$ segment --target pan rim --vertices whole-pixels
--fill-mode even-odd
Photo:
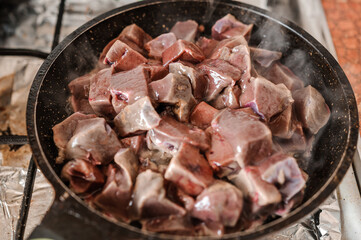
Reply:
[[[326,199],[335,189],[342,179],[350,165],[356,150],[358,134],[358,118],[356,100],[350,84],[346,76],[335,58],[314,38],[304,30],[295,24],[268,11],[243,3],[231,0],[223,0],[218,3],[223,4],[232,5],[243,8],[278,24],[297,35],[301,39],[306,42],[323,56],[330,67],[335,73],[342,88],[343,93],[348,103],[347,116],[350,123],[347,130],[347,138],[345,147],[340,161],[331,176],[317,192],[306,201],[284,217],[270,222],[253,229],[235,233],[226,234],[221,238],[226,239],[241,237],[245,237],[249,238],[258,237],[280,230],[314,211],[318,205]],[[146,232],[124,223],[114,222],[105,217],[102,213],[91,208],[65,185],[54,171],[45,154],[41,145],[37,129],[36,114],[36,110],[38,102],[38,95],[44,79],[52,65],[56,60],[68,46],[85,32],[96,26],[98,24],[124,12],[150,5],[165,4],[171,2],[206,2],[208,1],[186,0],[157,0],[155,1],[147,0],[123,6],[109,11],[98,16],[84,24],[69,35],[51,52],[40,68],[31,87],[28,99],[26,117],[29,142],[38,166],[42,171],[45,169],[52,174],[44,174],[48,179],[56,190],[56,198],[66,192],[79,204],[110,223],[114,223],[118,226],[143,234],[160,238],[169,238],[169,235]],[[198,237],[195,239],[204,239],[205,237]]]

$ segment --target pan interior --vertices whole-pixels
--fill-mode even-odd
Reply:
[[[70,94],[66,86],[71,80],[88,72],[94,67],[102,50],[107,43],[119,34],[124,27],[130,24],[135,23],[142,28],[153,37],[170,30],[176,21],[192,19],[205,26],[205,35],[209,37],[211,27],[216,20],[230,13],[243,22],[255,24],[250,45],[268,48],[270,50],[282,51],[283,55],[282,62],[290,67],[306,84],[310,84],[320,91],[324,97],[332,113],[328,124],[317,134],[310,161],[304,163],[305,169],[309,176],[304,202],[311,198],[326,182],[334,172],[340,161],[348,143],[348,133],[350,124],[348,104],[344,90],[336,70],[327,61],[323,54],[312,45],[303,37],[292,30],[254,10],[246,8],[245,5],[238,5],[219,3],[214,11],[210,14],[207,2],[186,1],[182,2],[155,3],[121,12],[103,20],[89,28],[73,40],[67,47],[62,50],[51,65],[44,77],[38,96],[36,108],[36,125],[38,133],[39,143],[47,159],[37,161],[48,161],[55,171],[59,175],[62,165],[55,165],[55,159],[58,153],[53,141],[52,127],[70,115],[68,99]]]

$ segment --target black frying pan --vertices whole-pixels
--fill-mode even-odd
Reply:
[[[233,1],[221,1],[213,11],[209,11],[210,4],[204,1],[194,1],[188,0],[170,1],[161,0],[157,1],[143,1],[113,10],[98,17],[85,24],[70,35],[56,47],[43,64],[36,76],[29,95],[27,111],[27,124],[29,140],[38,166],[53,186],[56,192],[55,201],[39,227],[34,231],[32,236],[45,236],[57,239],[111,239],[170,238],[170,236],[142,232],[137,228],[123,223],[113,222],[104,217],[101,213],[90,208],[63,183],[59,176],[62,166],[54,164],[58,152],[52,140],[52,127],[70,115],[66,101],[69,95],[67,84],[76,77],[86,73],[94,67],[103,48],[110,40],[117,36],[125,26],[135,23],[154,37],[169,30],[177,20],[192,19],[205,25],[207,35],[215,21],[228,13],[232,14],[242,21],[255,24],[250,44],[284,52],[282,61],[292,69],[296,74],[321,92],[332,112],[330,121],[316,137],[316,143],[313,148],[311,160],[306,165],[309,178],[303,203],[297,208],[287,215],[251,230],[225,235],[224,239],[240,238],[245,239],[253,239],[278,230],[309,214],[333,192],[348,169],[356,149],[358,130],[358,118],[356,102],[350,84],[338,63],[325,48],[306,32],[295,25],[285,20],[280,20],[271,13],[248,5]]]

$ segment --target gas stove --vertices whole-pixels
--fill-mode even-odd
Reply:
[[[27,145],[25,114],[27,95],[34,77],[42,62],[50,52],[62,39],[84,23],[103,12],[136,1],[116,0],[100,0],[96,1],[84,0],[34,0],[28,1],[0,1],[5,7],[1,6],[2,12],[8,12],[8,17],[1,23],[0,32],[0,151],[0,239],[26,239],[34,228],[38,224],[53,201],[53,190],[39,170],[35,166],[28,143]],[[359,239],[361,222],[361,207],[360,190],[358,184],[361,174],[359,153],[361,148],[359,140],[358,150],[355,156],[354,163],[338,188],[315,213],[277,234],[270,236],[269,239]],[[271,11],[294,22],[306,30],[327,48],[336,57],[335,50],[320,0],[244,0],[242,1]],[[217,0],[208,0],[215,5]]]

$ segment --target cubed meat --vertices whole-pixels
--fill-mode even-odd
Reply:
[[[107,164],[112,161],[115,154],[122,146],[118,139],[116,134],[110,126],[106,122],[104,118],[93,118],[79,121],[73,133],[73,135],[67,144],[66,149],[66,155],[67,159],[81,159],[90,161],[94,164]]]
[[[271,213],[275,209],[276,205],[280,203],[282,199],[282,196],[274,185],[263,180],[261,176],[261,173],[257,167],[252,166],[248,166],[240,170],[238,174],[228,176],[228,179],[240,189],[251,204],[251,214],[266,213]]]
[[[187,77],[190,81],[192,86],[192,91],[193,95],[197,100],[201,100],[204,96],[207,88],[208,82],[203,73],[198,69],[194,67],[187,65],[183,62],[175,62],[177,63],[173,63],[169,64],[169,72],[171,73],[183,75]]]
[[[222,59],[225,60],[230,63],[234,66],[238,68],[242,73],[241,80],[243,81],[247,81],[250,79],[251,75],[251,64],[250,51],[247,45],[239,45],[233,48],[223,47],[223,48],[219,50],[219,55],[218,59]]]
[[[142,221],[142,230],[150,231],[152,232],[165,233],[175,235],[184,235],[189,236],[194,234],[193,232],[194,230],[191,222],[189,218],[187,217],[183,217],[171,215],[171,216],[160,217],[152,219],[149,219]]]
[[[232,49],[240,45],[247,46],[248,46],[248,44],[244,37],[240,36],[236,36],[238,37],[228,38],[230,39],[225,39],[219,42],[213,50],[209,57],[209,58],[214,59],[218,59],[220,56],[224,48]]]
[[[167,66],[169,63],[174,62],[178,60],[189,61],[187,62],[197,63],[203,61],[205,58],[203,54],[201,49],[199,49],[199,47],[192,43],[184,40],[177,40],[173,45],[168,48],[163,52],[162,57],[163,65]]]
[[[303,176],[302,170],[298,166],[296,159],[286,154],[278,153],[273,155],[262,163],[259,167],[262,179],[267,182],[273,184],[277,187],[283,198],[283,201],[287,202],[295,196],[305,188],[305,184],[306,182]]]
[[[295,100],[295,106],[297,117],[302,123],[303,127],[307,128],[312,134],[316,134],[328,121],[330,117],[330,110],[324,99],[320,93],[316,89],[309,85],[309,86],[300,89],[294,92],[293,96]]]
[[[119,40],[116,40],[107,53],[105,58],[104,59],[104,64],[112,65],[115,71],[120,71],[129,70],[134,68],[143,63],[144,63],[148,62],[146,58],[123,42]]]
[[[164,180],[161,174],[152,171],[148,169],[137,176],[136,181],[134,188],[133,195],[133,202],[132,209],[134,213],[136,219],[143,218],[147,219],[150,218],[173,215],[184,216],[186,213],[185,209],[174,203],[165,197]]]
[[[309,146],[308,145],[308,141],[305,135],[303,130],[302,125],[299,121],[295,120],[294,119],[292,123],[294,130],[292,136],[288,139],[279,138],[275,137],[275,142],[279,145],[283,152],[288,153],[302,153],[306,151]]]
[[[106,45],[103,50],[100,56],[99,61],[99,62],[103,63],[106,56],[109,50],[117,40],[119,40],[126,44],[132,49],[138,52],[143,55],[145,55],[146,54],[143,48],[146,43],[151,40],[152,40],[151,36],[144,32],[145,31],[135,24],[133,24],[124,28],[122,32],[120,33],[118,37],[115,38]]]
[[[156,102],[165,103],[169,104],[174,105],[173,110],[178,119],[183,122],[188,122],[190,113],[196,102],[192,94],[192,88],[188,78],[182,75],[178,74],[169,73],[166,77],[160,80],[151,82],[149,85],[150,94]]]
[[[128,206],[131,199],[132,193],[132,187],[134,183],[125,170],[113,164],[109,164],[106,171],[107,179],[106,183],[100,193],[94,197],[93,202],[96,206],[100,208],[108,214],[118,219],[126,222],[130,222],[130,217],[128,211]]]
[[[265,69],[261,69],[257,68],[260,74],[270,81],[274,83],[274,84],[278,84],[282,83],[292,92],[296,90],[304,87],[304,85],[303,81],[294,74],[289,68],[284,65],[280,63],[274,63],[276,64],[272,64],[270,68]]]
[[[274,136],[287,139],[291,138],[294,133],[296,126],[294,122],[297,121],[293,118],[295,118],[293,108],[293,104],[290,104],[284,111],[279,114],[276,115],[270,119],[269,124],[268,124],[273,135]]]
[[[235,109],[240,108],[239,99],[242,92],[238,85],[234,85],[236,86],[229,86],[224,89],[217,97],[217,98],[212,101],[211,102],[210,104],[217,109],[223,109],[227,107],[230,108]]]
[[[216,222],[201,222],[201,223],[195,226],[195,229],[198,234],[198,235],[203,236],[218,237],[218,238],[223,236],[225,231],[223,224]]]
[[[206,153],[206,157],[210,165],[215,173],[220,177],[224,177],[234,173],[240,170],[240,167],[235,157],[235,153],[231,144],[222,137],[217,131],[213,131],[211,128],[207,131],[211,134],[211,147]]]
[[[110,67],[105,69],[101,70],[96,74],[92,80],[90,85],[89,98],[89,102],[93,110],[97,115],[105,117],[109,119],[113,119],[116,114],[115,113],[112,103],[112,98],[111,94],[109,90],[112,71]]]
[[[202,151],[207,150],[210,146],[210,141],[208,137],[203,130],[193,127],[192,128],[184,124],[177,121],[171,117],[167,116],[163,116],[159,126],[156,127],[148,131],[147,135],[148,141],[154,144],[155,146],[163,151],[173,154],[177,152],[182,143],[184,142],[201,149]]]
[[[160,35],[156,38],[152,40],[145,44],[145,48],[148,52],[149,56],[156,59],[160,59],[162,58],[162,54],[163,52],[177,41],[176,35],[174,33],[170,32],[171,33],[165,33]]]
[[[152,146],[147,145],[150,147],[146,148],[146,147],[142,149],[141,150],[139,154],[139,161],[141,165],[140,172],[144,171],[148,169],[160,173],[161,173],[163,176],[165,172],[172,157],[171,153],[164,152],[155,148],[154,148],[152,143],[149,144]]]
[[[165,77],[169,72],[168,73],[168,68],[162,65],[162,63],[160,60],[150,59],[149,59],[147,63],[139,65],[143,67],[148,74],[148,80],[149,82],[157,80]]]
[[[134,153],[130,148],[122,148],[115,154],[114,159],[114,161],[121,171],[124,179],[129,182],[130,182],[132,186],[135,181],[137,175],[139,163],[137,158]]]
[[[171,28],[170,32],[174,33],[177,38],[177,39],[181,39],[190,42],[194,42],[195,40],[195,38],[198,32],[198,23],[193,20],[188,20],[186,21],[179,21]]]
[[[128,105],[135,103],[139,99],[148,96],[148,90],[149,74],[146,68],[140,66],[136,68],[129,71],[120,72],[112,75],[110,81],[110,85],[109,89],[112,96],[112,104],[114,109],[117,114],[124,108]]]
[[[90,105],[88,100],[90,84],[91,81],[94,76],[94,74],[90,73],[83,76],[77,78],[71,81],[68,85],[68,87],[71,93],[71,104],[74,111],[75,112],[82,112],[86,114],[90,114],[94,113]]]
[[[254,47],[250,47],[251,59],[255,62],[259,64],[261,66],[267,68],[271,66],[274,62],[282,58],[282,54],[281,52],[273,51],[265,49],[258,48]]]
[[[237,20],[233,15],[229,14],[227,14],[227,15],[220,19],[213,25],[212,30],[212,37],[217,40],[221,40],[223,39],[241,35],[242,36],[243,36],[247,39],[249,39],[253,26],[253,24],[251,24],[247,25]]]
[[[141,28],[135,24],[131,24],[123,29],[119,36],[120,40],[125,39],[126,39],[130,42],[132,42],[137,45],[140,49],[143,49],[144,45],[148,42],[152,40],[152,37],[149,35]]]
[[[242,88],[243,92],[240,98],[240,103],[242,107],[250,107],[263,118],[267,121],[269,121],[271,117],[283,111],[290,105],[294,102],[291,93],[284,84],[275,84],[262,77],[253,78],[253,76],[250,80],[242,83]]]
[[[167,180],[172,182],[175,184],[186,193],[195,196],[202,192],[203,190],[213,182],[213,172],[205,158],[200,154],[198,149],[186,143],[182,143],[177,153],[173,157],[169,164],[164,176]]]
[[[138,155],[140,151],[144,146],[145,140],[145,135],[143,134],[141,135],[140,135],[129,137],[123,138],[120,140],[123,145],[130,148],[136,155]]]
[[[115,38],[109,42],[104,48],[101,54],[100,55],[98,63],[102,69],[103,68],[109,66],[107,62],[106,64],[105,61],[104,62],[107,53],[108,53],[109,50],[115,42],[116,41],[120,39],[117,38]]]
[[[210,39],[205,37],[201,37],[197,40],[196,44],[202,51],[203,52],[205,57],[208,58],[209,58],[213,51],[216,47],[219,42],[220,41],[218,41],[214,39]]]
[[[211,122],[215,116],[219,111],[203,101],[196,105],[196,106],[193,110],[190,117],[190,122],[201,129],[205,129],[211,126]]]
[[[178,199],[182,204],[187,211],[191,211],[193,208],[194,207],[195,199],[191,196],[187,194],[183,191],[179,189],[177,189],[177,195]]]
[[[58,164],[62,163],[65,157],[65,152],[66,146],[69,141],[73,135],[74,132],[77,126],[79,121],[97,117],[94,115],[87,115],[77,112],[75,112],[70,116],[60,123],[59,123],[52,128],[53,132],[53,139],[55,144],[58,148],[59,152],[56,161]]]
[[[219,181],[219,180],[207,188],[197,197],[196,202],[192,211],[191,214],[194,217],[202,220],[205,222],[211,222],[220,223],[227,227],[231,227],[235,226],[240,216],[243,209],[243,195],[241,191],[231,184],[224,181]]]
[[[294,197],[286,202],[282,202],[277,208],[275,212],[276,215],[280,216],[284,216],[289,213],[292,209],[301,204],[304,197],[304,191],[300,191],[302,192],[297,193]]]
[[[234,154],[234,158],[242,168],[248,165],[257,163],[270,155],[272,150],[272,135],[270,129],[254,115],[249,113],[249,111],[241,109],[234,110],[226,108],[213,119],[212,124],[213,131],[217,132],[232,147]]]
[[[240,80],[242,73],[239,69],[230,64],[226,61],[219,59],[207,59],[197,66],[198,68],[203,71],[206,76],[208,80],[208,88],[206,92],[206,96],[205,97],[206,101],[210,101],[216,98],[221,91],[228,86],[234,86],[238,80]]]
[[[92,193],[100,188],[105,183],[104,176],[102,173],[97,167],[93,165],[88,161],[83,160],[79,159],[75,159],[70,161],[66,163],[62,169],[61,176],[64,179],[70,182],[70,186],[71,190],[78,194]]]
[[[131,104],[124,108],[114,119],[114,123],[118,132],[120,136],[124,137],[130,134],[134,134],[145,131],[149,130],[159,125],[161,119],[158,114],[155,110],[153,106],[149,97],[144,97]]]

